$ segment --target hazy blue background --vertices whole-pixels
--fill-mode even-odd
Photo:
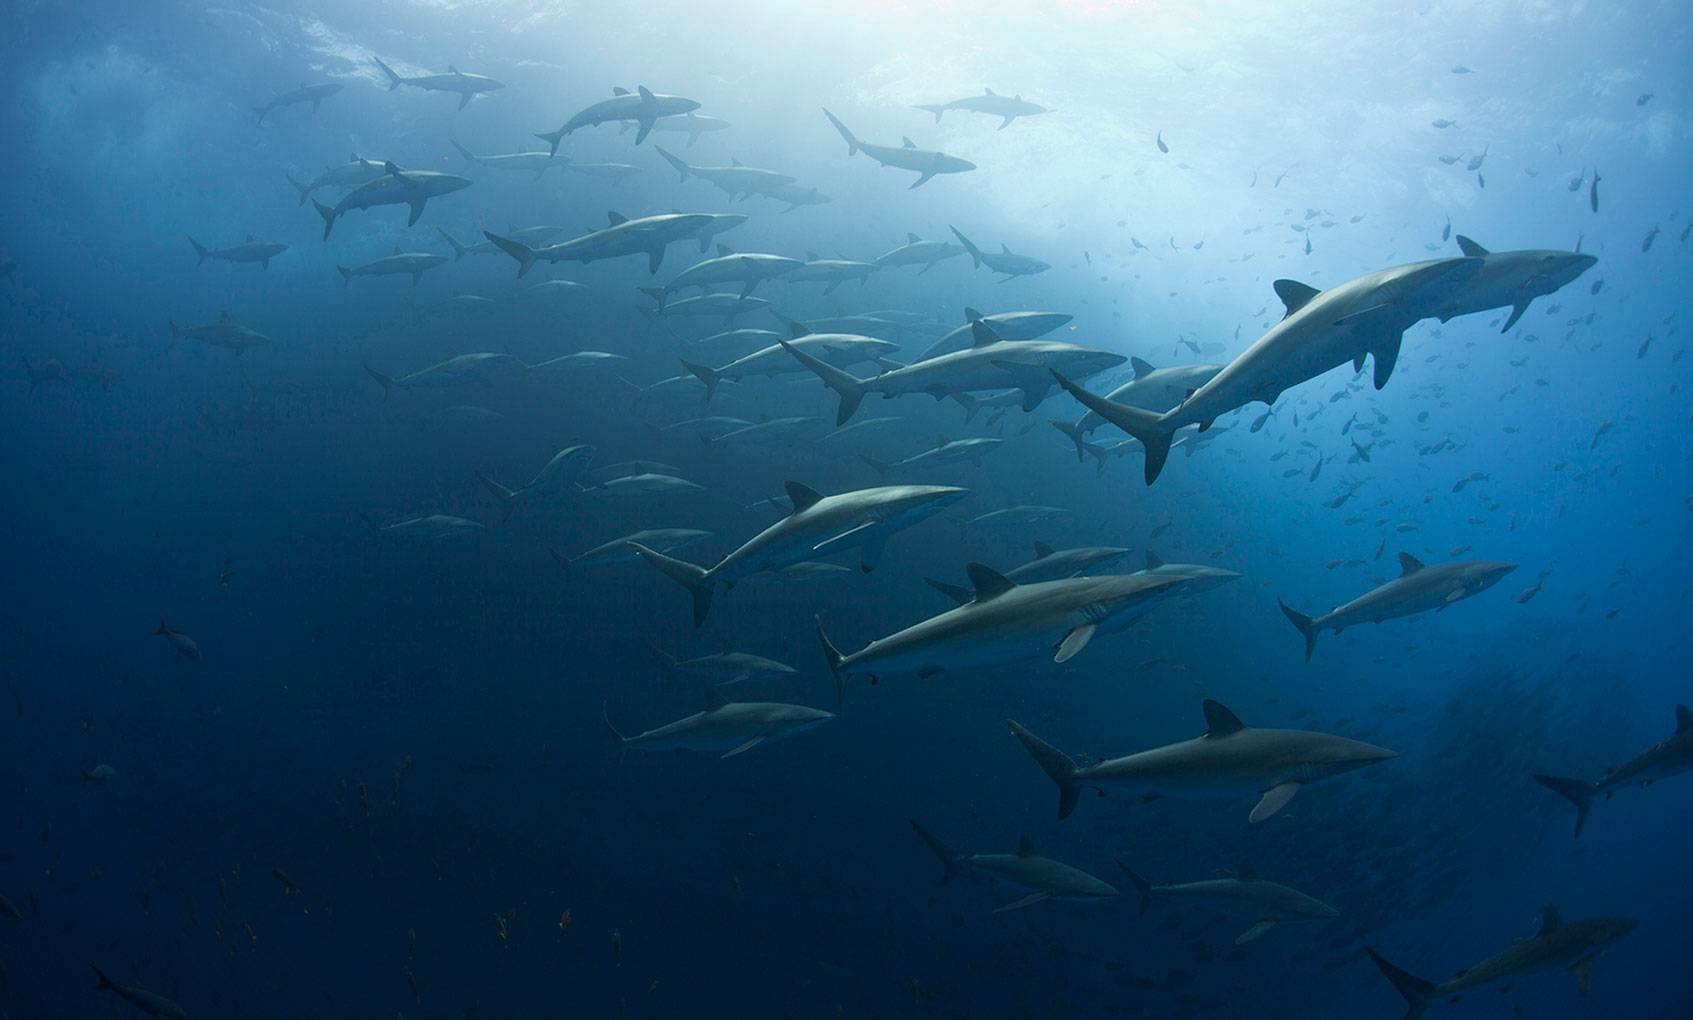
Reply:
[[[1403,1005],[1361,954],[1364,942],[1435,980],[1534,932],[1541,904],[1643,922],[1600,963],[1591,1001],[1563,974],[1527,980],[1441,1014],[1665,1017],[1684,1004],[1688,784],[1604,802],[1573,847],[1570,812],[1529,773],[1596,774],[1668,734],[1687,691],[1688,403],[1681,315],[1688,293],[1689,38],[1685,4],[1428,3],[1391,12],[1360,4],[589,4],[371,3],[338,5],[16,4],[0,49],[0,252],[18,266],[0,285],[0,478],[6,479],[0,600],[0,888],[27,916],[0,924],[0,1006],[16,1017],[106,1015],[85,964],[176,998],[194,1017],[549,1015],[956,1016],[1398,1016]],[[906,421],[852,451],[895,459],[946,435],[1005,435],[986,462],[906,479],[969,485],[968,515],[1027,501],[1071,509],[1051,525],[963,532],[942,520],[896,538],[878,572],[809,585],[758,579],[725,594],[696,633],[682,591],[638,564],[567,577],[551,559],[647,526],[702,527],[718,537],[689,555],[707,563],[771,520],[749,505],[792,477],[830,493],[879,480],[859,459],[802,448],[714,449],[649,428],[699,413],[695,396],[633,404],[613,372],[542,381],[471,400],[381,394],[361,366],[401,374],[465,351],[509,351],[530,362],[585,348],[627,355],[619,373],[643,384],[677,372],[675,335],[640,316],[641,259],[536,269],[592,288],[557,300],[520,297],[511,260],[475,255],[423,278],[341,281],[334,268],[516,222],[580,227],[674,208],[753,215],[723,242],[750,250],[868,257],[948,228],[1052,262],[1050,273],[1005,284],[955,258],[927,274],[885,269],[864,287],[769,283],[758,292],[795,317],[901,307],[956,323],[964,306],[1072,312],[1063,336],[1165,364],[1198,360],[1179,338],[1235,355],[1277,317],[1273,278],[1326,286],[1396,262],[1457,253],[1442,225],[1494,248],[1583,246],[1600,264],[1500,336],[1501,312],[1415,328],[1385,392],[1338,372],[1293,391],[1256,435],[1257,406],[1147,490],[1133,456],[1096,475],[1044,421],[1077,413],[1059,398],[994,428],[919,397],[865,407]],[[619,756],[598,715],[641,729],[695,710],[697,691],[659,685],[656,654],[742,649],[796,664],[805,680],[738,694],[832,704],[810,617],[848,649],[943,608],[921,577],[958,579],[967,560],[1014,566],[1032,542],[1121,545],[1241,571],[1243,581],[1166,608],[1072,662],[852,687],[840,720],[803,738],[731,760]],[[1204,695],[1255,723],[1330,728],[1401,750],[1400,761],[1309,791],[1274,823],[1248,828],[1246,803],[1087,801],[1060,826],[1051,787],[1003,727],[1011,715],[1071,751],[1113,755],[1198,733]],[[514,152],[620,84],[691,96],[735,126],[684,150],[680,136],[576,132],[562,151],[642,169],[621,186],[550,170],[543,181],[471,167],[469,190],[434,201],[413,229],[394,206],[347,216],[329,242],[287,181],[358,154],[460,172],[452,139],[477,152]],[[1003,896],[968,881],[931,889],[940,868],[906,828],[911,816],[963,850],[1009,850],[1026,831],[1043,851],[1113,880],[1118,856],[1159,882],[1198,878],[1245,861],[1342,909],[1327,926],[1287,925],[1245,948],[1203,909],[1125,901],[988,913]],[[1317,611],[1371,587],[1402,548],[1431,561],[1461,547],[1523,566],[1497,590],[1433,618],[1325,636],[1310,666],[1274,600]],[[572,442],[681,466],[708,494],[651,503],[576,496],[502,524],[471,471],[517,481]],[[653,142],[695,161],[780,169],[834,199],[793,213],[674,177]],[[981,167],[906,191],[912,175],[847,156],[821,105],[873,142],[912,138]],[[798,376],[720,395],[714,413],[833,415],[834,399]],[[384,89],[373,54],[407,75],[454,65],[507,83],[459,113],[453,95]],[[387,542],[376,525],[435,511],[486,521],[484,536],[432,549]],[[911,110],[988,87],[1054,108],[999,132],[992,117]],[[168,338],[167,322],[208,323],[223,309],[276,341],[246,355]],[[196,261],[183,233],[218,246],[252,235],[292,245],[269,269]],[[250,110],[301,81],[346,83],[321,109]],[[429,426],[433,408],[484,402],[507,416],[484,429]],[[186,664],[150,634],[160,612],[201,643],[206,659]],[[1355,412],[1379,434],[1370,462],[1350,464],[1340,425]],[[19,362],[51,357],[74,379],[31,390]],[[441,307],[455,293],[496,298],[486,312]],[[1602,174],[1599,214],[1570,180]],[[90,364],[122,374],[107,388],[73,374]],[[246,413],[275,427],[253,432],[214,424]],[[105,786],[79,779],[98,761],[118,770]],[[696,257],[673,245],[659,281]],[[1541,595],[1513,601],[1545,569]]]

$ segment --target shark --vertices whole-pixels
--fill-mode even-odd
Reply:
[[[1040,855],[1027,835],[1021,836],[1016,854],[959,854],[915,820],[909,823],[918,836],[943,865],[944,871],[939,884],[945,884],[963,874],[981,874],[1026,894],[994,909],[994,914],[1011,911],[1049,900],[1077,900],[1092,901],[1116,897],[1120,892],[1108,883],[1073,866]]]
[[[770,302],[762,298],[728,293],[706,293],[674,301],[663,299],[659,288],[641,288],[641,292],[657,301],[657,308],[640,307],[640,311],[649,318],[666,317],[722,317],[726,327],[732,327],[737,316],[764,310],[770,307]]]
[[[549,550],[557,563],[568,570],[636,561],[640,558],[631,545],[640,544],[668,554],[712,537],[712,532],[692,529],[660,528],[641,530],[601,544],[574,556],[566,556],[554,550]]]
[[[1146,450],[1145,479],[1150,486],[1164,467],[1175,430],[1193,423],[1206,432],[1217,417],[1258,400],[1272,406],[1284,391],[1349,362],[1360,372],[1367,356],[1374,359],[1374,387],[1384,387],[1396,366],[1404,331],[1421,319],[1438,313],[1443,304],[1483,267],[1481,258],[1464,258],[1422,261],[1366,274],[1323,291],[1289,279],[1276,280],[1273,287],[1287,309],[1284,318],[1214,376],[1168,412],[1158,413],[1101,398],[1061,378],[1059,383],[1089,410],[1141,441]]]
[[[1432,610],[1439,611],[1456,602],[1487,590],[1516,569],[1516,564],[1492,561],[1456,561],[1428,566],[1409,553],[1400,552],[1401,575],[1351,601],[1315,618],[1298,612],[1278,600],[1281,610],[1306,639],[1305,660],[1310,662],[1320,632],[1331,629],[1338,633],[1353,625],[1415,615]]]
[[[799,676],[799,671],[784,663],[754,654],[735,651],[726,651],[684,660],[658,649],[665,675],[669,678],[684,676],[716,685],[727,685],[749,680],[787,680]]]
[[[1006,340],[1033,340],[1041,338],[1071,322],[1073,318],[1071,314],[1035,311],[1020,311],[996,313],[984,315],[971,306],[964,309],[965,320],[963,324],[948,331],[917,356],[916,362],[926,361],[941,355],[973,346],[973,324],[977,321],[987,322],[995,335]]]
[[[1590,993],[1595,960],[1606,948],[1635,929],[1636,920],[1610,916],[1566,922],[1555,906],[1543,907],[1541,927],[1534,936],[1517,940],[1509,948],[1476,964],[1439,984],[1424,980],[1390,963],[1371,947],[1366,952],[1407,1003],[1406,1020],[1417,1020],[1436,999],[1447,998],[1455,1002],[1463,993],[1525,974],[1553,970],[1574,972],[1582,995]]]
[[[477,155],[455,141],[451,141],[452,146],[460,153],[466,167],[473,165],[502,170],[533,173],[533,180],[539,180],[548,169],[565,167],[568,161],[555,160],[551,154],[534,151],[526,151],[489,155]]]
[[[991,89],[984,89],[984,93],[939,104],[917,105],[913,108],[933,113],[936,124],[940,123],[943,114],[950,110],[978,113],[1003,118],[998,129],[1002,130],[1009,126],[1018,118],[1052,112],[1046,108],[1025,100],[1020,94],[1010,97],[999,95]]]
[[[739,252],[719,244],[716,257],[703,260],[687,268],[661,287],[641,289],[657,300],[661,311],[670,293],[697,287],[703,290],[725,284],[741,284],[740,295],[744,299],[763,281],[780,277],[801,267],[804,263],[796,259],[767,253]]]
[[[999,282],[1005,282],[1016,277],[1034,275],[1052,269],[1050,264],[1034,257],[1014,253],[1003,242],[1000,253],[986,252],[981,250],[955,227],[949,227],[964,248],[971,255],[975,269],[985,265],[993,272],[1004,274]]]
[[[831,197],[823,193],[815,186],[808,187],[795,183],[777,185],[761,193],[763,197],[786,203],[788,207],[781,211],[786,214],[804,206],[827,204],[833,201]]]
[[[1239,945],[1256,940],[1280,921],[1302,919],[1331,919],[1339,916],[1339,912],[1328,904],[1297,890],[1259,877],[1248,867],[1226,877],[1167,885],[1153,885],[1119,860],[1117,865],[1128,877],[1139,895],[1141,913],[1148,911],[1152,897],[1196,900],[1229,912],[1244,913],[1253,918],[1253,923],[1234,940]]]
[[[693,166],[662,147],[655,145],[656,152],[679,173],[679,180],[684,181],[693,176],[717,186],[733,201],[739,197],[768,193],[779,186],[796,183],[796,178],[773,171],[744,166],[737,160],[726,166]]]
[[[822,258],[812,251],[806,251],[806,261],[798,268],[784,275],[786,283],[810,282],[821,282],[826,284],[823,294],[829,295],[842,283],[855,279],[862,285],[867,283],[870,275],[882,267],[874,263],[843,258],[831,259]]]
[[[457,387],[469,384],[492,385],[523,377],[528,371],[528,366],[512,355],[500,353],[473,353],[453,357],[403,376],[393,377],[366,366],[366,373],[383,387],[385,397],[396,387],[403,389],[436,389]]]
[[[484,94],[504,88],[504,83],[487,76],[462,72],[450,64],[447,72],[403,78],[378,57],[373,59],[388,81],[388,91],[393,91],[404,85],[431,91],[440,91],[459,94],[458,108],[462,110],[477,94]]]
[[[1033,542],[1034,559],[1004,572],[1006,578],[1018,584],[1024,584],[1075,577],[1091,571],[1108,568],[1130,553],[1130,549],[1113,547],[1088,547],[1058,550],[1042,542]],[[958,605],[966,604],[974,599],[974,592],[968,588],[929,578],[924,578],[929,585]]]
[[[1219,702],[1208,699],[1201,704],[1208,730],[1199,737],[1079,767],[1072,759],[1013,720],[1009,724],[1015,736],[1059,789],[1058,815],[1061,820],[1071,815],[1084,788],[1124,790],[1148,800],[1179,796],[1235,796],[1251,793],[1259,798],[1248,819],[1255,824],[1274,816],[1307,784],[1395,758],[1396,752],[1360,741],[1321,732],[1247,727],[1235,714]]]
[[[971,322],[973,346],[909,365],[898,365],[871,379],[861,379],[825,363],[781,340],[789,352],[839,395],[837,426],[850,419],[868,393],[880,393],[885,400],[906,394],[925,393],[938,400],[971,392],[1016,389],[1022,391],[1022,410],[1033,411],[1051,391],[1056,367],[1087,376],[1123,363],[1123,355],[1060,341],[1041,340],[1013,341],[1002,339],[984,319]]]
[[[399,538],[420,542],[436,542],[453,538],[479,534],[485,529],[481,523],[452,515],[434,514],[399,521],[382,527],[381,531]]]
[[[1004,440],[993,437],[970,437],[953,440],[943,436],[938,438],[936,446],[891,463],[864,456],[862,460],[882,474],[897,470],[962,462],[967,460],[975,467],[980,467],[983,456],[996,450],[1004,444]]]
[[[1597,264],[1597,257],[1581,253],[1552,250],[1521,250],[1492,252],[1460,233],[1455,239],[1464,256],[1482,259],[1481,269],[1443,304],[1439,312],[1442,321],[1455,317],[1505,307],[1512,309],[1504,323],[1500,332],[1508,332],[1520,319],[1535,298],[1553,294]]]
[[[544,225],[509,229],[502,236],[533,248],[543,247],[565,232],[565,227]],[[454,251],[454,260],[458,261],[471,254],[499,254],[503,251],[492,242],[486,240],[468,245],[462,243],[441,227],[436,230]]]
[[[917,172],[919,176],[909,187],[915,189],[939,174],[950,174],[972,171],[977,168],[975,163],[937,151],[919,149],[908,137],[902,139],[902,146],[878,145],[861,141],[838,118],[825,108],[823,112],[849,146],[849,157],[862,151],[884,167],[893,167]]]
[[[1158,368],[1142,358],[1130,356],[1129,362],[1135,374],[1132,379],[1105,394],[1106,400],[1159,413],[1172,409],[1217,375],[1225,366],[1218,364],[1199,364]],[[1078,430],[1084,433],[1091,432],[1106,423],[1105,418],[1090,409],[1076,423]]]
[[[95,990],[108,992],[144,1013],[165,1020],[188,1020],[188,1013],[177,1003],[163,996],[132,985],[127,985],[114,981],[97,967],[92,967],[97,980]]]
[[[397,244],[391,254],[356,267],[337,266],[338,270],[343,277],[344,285],[350,284],[352,279],[359,276],[410,275],[415,286],[419,283],[424,272],[449,261],[446,256],[425,252],[403,252]]]
[[[515,489],[507,488],[480,471],[475,472],[477,478],[494,496],[500,505],[503,519],[508,520],[518,504],[568,491],[589,469],[596,452],[594,446],[576,445],[559,450],[540,470],[529,483]]]
[[[685,97],[653,93],[643,84],[633,93],[621,87],[614,88],[612,98],[592,104],[571,117],[556,131],[535,135],[549,144],[551,153],[556,154],[562,138],[579,129],[611,122],[634,122],[638,127],[635,144],[641,144],[661,118],[688,114],[699,109],[701,103]]]
[[[784,483],[793,511],[754,536],[709,569],[667,556],[637,543],[633,548],[643,559],[690,592],[693,602],[693,618],[696,627],[705,622],[717,584],[729,587],[746,578],[849,549],[860,549],[862,571],[873,571],[883,555],[889,537],[919,523],[963,499],[969,490],[952,486],[904,485],[874,487],[826,496],[796,481]]]
[[[214,323],[179,328],[173,320],[169,322],[171,339],[184,338],[200,340],[211,345],[233,350],[238,352],[271,343],[271,339],[266,335],[236,322],[228,311],[223,311]]]
[[[350,189],[384,176],[386,161],[361,158],[354,152],[349,157],[349,161],[326,169],[308,183],[302,183],[290,175],[286,175],[289,182],[300,194],[299,204],[303,206],[314,191],[327,188]]]
[[[883,253],[874,260],[877,265],[884,267],[918,265],[923,267],[917,275],[926,273],[940,262],[966,253],[963,247],[939,240],[926,240],[913,233],[908,233],[906,243]]]
[[[704,706],[700,712],[638,734],[626,736],[606,717],[606,725],[623,747],[640,751],[665,751],[678,750],[713,753],[722,751],[721,758],[734,757],[765,743],[786,738],[815,728],[833,719],[833,713],[800,705],[775,702],[731,702],[714,686],[706,686],[704,694]]]
[[[458,191],[473,183],[462,176],[434,171],[402,170],[391,161],[383,164],[384,174],[351,190],[331,208],[313,199],[314,206],[325,223],[323,238],[327,240],[337,219],[349,211],[368,209],[381,205],[407,205],[411,208],[407,226],[415,225],[423,213],[428,200]]]
[[[1595,781],[1540,775],[1533,776],[1537,782],[1569,800],[1576,809],[1575,839],[1580,837],[1593,801],[1600,796],[1608,800],[1619,790],[1632,786],[1646,787],[1662,779],[1693,772],[1693,711],[1684,705],[1677,705],[1675,711],[1676,729],[1672,734]]]
[[[261,123],[270,110],[293,105],[310,104],[312,114],[317,113],[323,100],[340,92],[344,86],[339,83],[302,84],[295,89],[276,96],[263,105],[253,107],[259,123]]]
[[[860,335],[836,333],[810,334],[803,325],[795,323],[791,330],[796,334],[789,339],[791,349],[805,351],[823,361],[839,367],[868,362],[873,363],[897,350],[899,346],[889,341]],[[789,373],[804,373],[806,369],[791,358],[780,343],[773,343],[716,369],[684,359],[680,364],[705,384],[707,402],[712,399],[720,382],[725,379],[740,381],[753,376],[771,377]]]
[[[288,250],[289,245],[282,243],[256,241],[252,235],[248,235],[242,243],[224,248],[210,249],[191,236],[187,238],[197,254],[199,266],[208,258],[237,263],[259,263],[262,269],[268,269],[271,259]]]
[[[657,118],[651,130],[662,133],[684,133],[688,135],[687,147],[692,148],[702,134],[724,130],[734,126],[728,121],[720,118],[694,113],[687,113]],[[626,133],[630,125],[626,121],[620,128],[619,134]]]
[[[631,219],[613,211],[607,213],[608,227],[541,247],[532,247],[514,238],[483,231],[484,237],[518,262],[518,278],[524,277],[537,261],[553,263],[568,261],[585,263],[637,254],[647,254],[650,273],[656,273],[670,243],[693,238],[713,223],[710,214],[670,213]]]

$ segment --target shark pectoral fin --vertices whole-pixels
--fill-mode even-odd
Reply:
[[[1282,809],[1294,796],[1299,790],[1302,784],[1290,780],[1273,787],[1266,791],[1249,816],[1249,822],[1258,823],[1272,816]]]
[[[765,736],[759,735],[720,756],[724,759],[736,756],[757,746],[765,740]]]
[[[1353,359],[1352,363],[1354,372],[1361,372],[1364,367],[1366,359],[1366,352],[1359,352]]]
[[[650,117],[639,120],[639,126],[635,142],[636,145],[641,144],[654,127],[655,119]]]
[[[863,539],[868,532],[878,525],[873,521],[867,521],[845,531],[824,540],[814,545],[812,552],[823,554],[837,550],[857,539]]]
[[[923,172],[919,178],[908,188],[908,190],[915,189],[928,181],[934,176],[934,172]]]
[[[1572,969],[1577,978],[1579,991],[1585,996],[1591,993],[1594,959],[1590,957],[1577,963]]]
[[[1071,630],[1061,643],[1058,648],[1054,658],[1054,663],[1062,663],[1066,662],[1084,649],[1097,632],[1097,624],[1090,622]]]
[[[467,91],[462,93],[457,109],[462,111],[470,101],[473,94]]]
[[[1518,322],[1523,314],[1527,311],[1528,302],[1518,304],[1514,305],[1511,313],[1502,327],[1501,332],[1509,332],[1512,327]]]
[[[1047,899],[1047,894],[1037,892],[996,908],[993,913],[1003,913],[1029,906]]]
[[[412,226],[416,224],[423,213],[427,199],[419,199],[410,203],[410,216],[408,222],[408,226]]]
[[[1394,370],[1402,346],[1403,334],[1371,351],[1374,361],[1373,385],[1378,391],[1384,387]]]
[[[1276,924],[1275,919],[1265,919],[1257,922],[1246,930],[1234,940],[1234,944],[1241,945],[1256,940]]]

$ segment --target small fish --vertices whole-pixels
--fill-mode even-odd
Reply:
[[[1651,334],[1648,334],[1638,347],[1636,355],[1637,360],[1643,359],[1647,353],[1654,338]]]
[[[1646,253],[1650,251],[1660,230],[1659,225],[1655,225],[1644,237],[1641,244],[1641,252]]]
[[[1637,98],[1636,103],[1637,107],[1642,107],[1648,104],[1654,98],[1655,93],[1648,92],[1642,94]]]
[[[1441,237],[1441,241],[1445,242],[1449,241],[1451,234],[1451,225],[1449,217],[1446,220]]]
[[[1599,210],[1599,198],[1597,187],[1601,179],[1595,167],[1594,175],[1589,187],[1589,196],[1591,211],[1596,214]]]
[[[571,926],[573,918],[571,909],[566,908],[561,914],[557,923],[558,933],[561,938],[567,935],[568,931]]]
[[[1170,151],[1169,148],[1163,139],[1161,130],[1157,133],[1156,143],[1157,147],[1161,153],[1167,154]]]

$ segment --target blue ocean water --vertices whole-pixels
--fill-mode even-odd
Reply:
[[[1251,3],[603,4],[396,1],[353,4],[22,3],[0,43],[9,102],[0,111],[0,476],[6,479],[0,672],[0,898],[0,1008],[8,1017],[118,1017],[140,1007],[96,988],[89,964],[194,1016],[1389,1017],[1407,1006],[1364,949],[1436,983],[1542,930],[1542,909],[1639,922],[1599,956],[1586,997],[1568,959],[1428,1007],[1435,1017],[1684,1016],[1690,783],[1674,779],[1596,802],[1578,841],[1571,806],[1532,776],[1598,777],[1673,733],[1688,674],[1687,206],[1689,44],[1684,6],[1547,2],[1275,7]],[[1493,251],[1580,251],[1598,262],[1506,325],[1509,306],[1412,324],[1386,386],[1340,366],[1220,418],[1147,485],[1138,449],[1083,461],[1055,428],[1083,411],[1056,389],[1038,403],[870,396],[853,419],[898,418],[833,440],[838,399],[798,362],[706,392],[679,362],[720,366],[773,340],[717,339],[725,319],[664,317],[646,294],[715,250],[869,261],[915,237],[955,243],[953,231],[1050,265],[1006,282],[965,254],[839,284],[761,281],[744,329],[855,314],[906,365],[972,309],[1073,315],[1048,337],[1167,367],[1234,360],[1283,318],[1278,278],[1324,290],[1396,264],[1459,257],[1459,234]],[[1034,545],[1125,547],[1119,574],[1158,558],[1239,573],[1213,590],[1182,590],[1061,664],[1047,645],[1006,664],[832,678],[814,620],[845,653],[953,607],[925,578],[964,586],[967,562],[1007,571],[1034,557]],[[1268,820],[1248,822],[1259,789],[1211,798],[1085,792],[1071,817],[1006,720],[1092,762],[1201,735],[1210,698],[1251,726],[1314,729],[1384,746],[1398,758],[1316,783]],[[697,629],[686,590],[641,561],[562,567],[565,558],[645,528],[710,531],[672,556],[707,567],[783,516],[786,481],[830,494],[894,483],[963,486],[966,499],[891,537],[869,573],[856,549],[819,558],[844,568],[719,585]],[[728,650],[769,657],[799,672],[724,685],[728,700],[795,703],[836,714],[826,725],[738,753],[645,752],[616,740],[701,711],[706,686],[664,663]],[[1427,563],[1489,559],[1518,565],[1503,582],[1437,610],[1321,636],[1311,660],[1276,602],[1318,613],[1398,577],[1401,551]],[[560,240],[671,211],[746,214],[710,243],[671,242],[655,275],[642,254],[530,269],[497,250],[454,258],[451,244],[551,224]],[[1145,912],[1119,863],[1159,884],[1255,874],[1309,893],[1339,912],[1235,942],[1259,916],[1156,895]],[[577,111],[641,85],[729,123],[705,134],[581,127],[541,173],[461,158],[535,150]],[[448,172],[471,182],[422,206],[383,205],[325,222],[294,188],[354,155],[395,165],[371,177]],[[1032,902],[979,869],[950,883],[912,820],[963,854],[1034,850],[1117,886],[1117,898]],[[518,488],[559,450],[581,443],[599,467],[649,460],[703,488],[620,495],[616,472],[503,508],[476,474]],[[379,384],[473,352],[510,355],[529,367],[582,350],[617,355],[437,389]],[[792,177],[798,205],[679,178],[657,147],[695,165],[760,167]],[[975,166],[926,181],[848,150],[824,106],[868,143],[945,152]],[[790,431],[707,442],[673,425],[704,416],[813,419]],[[1018,118],[912,109],[985,92],[1048,108]],[[399,250],[447,257],[419,278],[337,274]],[[972,436],[1003,441],[978,461],[877,467]],[[434,542],[384,529],[437,513],[481,525]],[[267,267],[196,256],[205,247],[282,243]],[[254,114],[273,97],[320,83],[336,93]],[[1078,382],[1100,395],[1133,377],[1124,363]],[[499,82],[461,107],[455,69]],[[980,516],[1031,504],[1065,511],[1036,522]]]

